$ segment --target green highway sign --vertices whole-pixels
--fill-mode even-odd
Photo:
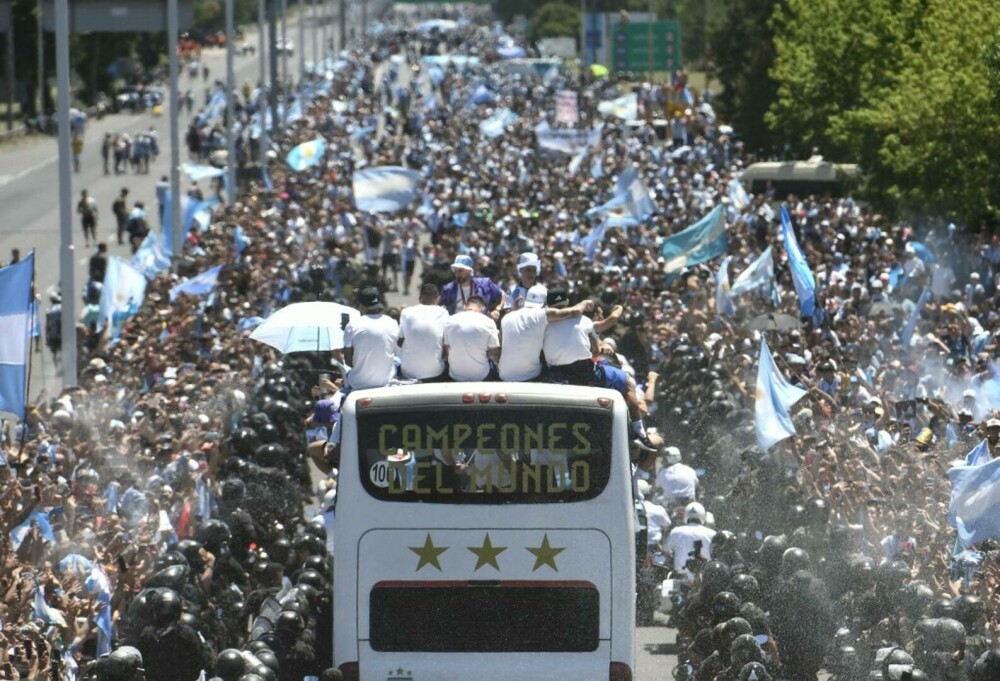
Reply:
[[[680,24],[676,21],[658,21],[651,24],[645,23],[620,24],[613,27],[613,70],[638,72],[653,71],[673,71],[681,67],[681,43]],[[652,50],[648,43],[652,36]]]

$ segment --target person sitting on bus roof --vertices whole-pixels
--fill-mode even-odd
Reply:
[[[457,255],[451,268],[455,276],[454,280],[445,285],[441,290],[440,303],[452,315],[466,310],[466,304],[471,297],[478,296],[484,301],[484,310],[495,320],[499,319],[500,311],[503,307],[505,297],[501,288],[488,277],[473,277],[473,261],[470,255]]]
[[[464,311],[450,317],[444,327],[443,342],[444,355],[448,362],[450,377],[456,381],[484,381],[495,372],[494,362],[500,357],[500,343],[498,331],[494,322],[483,314],[486,309],[486,303],[480,296],[474,295],[467,300]]]
[[[395,354],[399,333],[399,327],[396,321],[384,314],[384,304],[377,288],[367,287],[360,290],[357,300],[361,316],[352,320],[344,331],[344,346],[340,351],[344,362],[352,366],[345,381],[349,390],[374,388],[387,386],[396,373]]]
[[[518,282],[511,286],[506,293],[504,307],[509,310],[518,310],[526,303],[527,295],[530,289],[537,284],[537,279],[541,272],[541,264],[538,255],[532,252],[520,254],[517,266]]]
[[[505,315],[501,322],[502,345],[499,362],[499,375],[503,381],[530,381],[538,379],[543,369],[541,358],[546,327],[550,323],[581,316],[594,309],[594,303],[587,299],[572,307],[546,309],[547,290],[544,285],[537,284],[528,289],[523,300],[523,304]]]
[[[434,284],[428,283],[421,286],[418,305],[405,307],[401,312],[400,321],[399,344],[401,348],[400,357],[400,373],[404,378],[425,381],[433,381],[444,377],[446,372],[443,350],[443,337],[445,324],[449,319],[448,311],[438,305],[440,296],[438,287]]]
[[[543,345],[544,356],[549,368],[549,376],[554,382],[611,388],[620,391],[625,398],[628,407],[632,430],[644,438],[644,432],[634,382],[622,369],[605,360],[595,361],[600,349],[600,343],[592,320],[586,316],[580,316],[549,323],[545,330]],[[569,291],[562,285],[548,289],[546,302],[548,307],[559,309],[569,307]]]

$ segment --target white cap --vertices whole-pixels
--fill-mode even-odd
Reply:
[[[544,285],[536,284],[529,289],[526,295],[524,305],[525,308],[541,308],[545,305],[547,297],[547,289]]]
[[[706,515],[705,509],[703,505],[697,502],[692,502],[685,507],[685,520],[688,522],[696,521],[700,522],[704,522]]]
[[[637,488],[639,493],[644,499],[649,498],[652,490],[650,485],[648,481],[641,479],[637,481]]]
[[[662,449],[662,456],[670,463],[678,463],[682,461],[682,456],[679,448],[672,446]]]
[[[537,270],[541,270],[539,256],[532,252],[520,254],[517,269],[520,270],[527,267],[533,267]]]

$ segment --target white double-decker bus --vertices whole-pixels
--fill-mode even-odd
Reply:
[[[334,591],[334,661],[347,678],[376,681],[519,680],[625,681],[631,679],[635,652],[635,551],[626,405],[618,392],[601,389],[526,383],[445,383],[354,391],[343,408],[338,489]]]

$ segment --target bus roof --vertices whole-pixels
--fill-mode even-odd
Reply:
[[[452,382],[399,385],[382,388],[352,391],[347,398],[349,402],[365,399],[372,399],[371,406],[378,408],[388,406],[394,407],[451,404],[463,404],[500,405],[550,404],[562,406],[606,406],[623,401],[619,392],[602,388],[527,382]],[[612,403],[598,404],[599,399],[611,399]],[[504,397],[506,401],[497,401],[497,395]]]

